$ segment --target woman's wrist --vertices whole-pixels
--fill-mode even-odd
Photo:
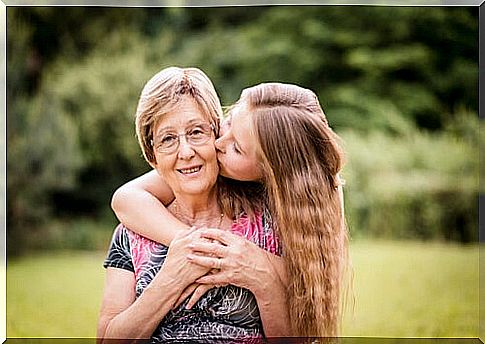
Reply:
[[[259,282],[251,291],[255,296],[257,298],[263,300],[268,299],[272,299],[272,295],[276,292],[282,292],[286,289],[277,274],[267,274],[265,278],[259,281]]]
[[[169,271],[164,265],[162,267],[157,275],[150,284],[147,289],[151,287],[159,289],[162,288],[166,288],[174,292],[174,295],[180,295],[190,283],[189,281],[185,281],[183,277],[185,275],[180,274],[176,271]]]
[[[272,288],[279,287],[278,283],[279,279],[278,274],[274,270],[266,256],[268,253],[265,251],[261,250],[259,257],[255,266],[250,283],[248,289],[258,298],[262,299],[267,298],[272,292]]]

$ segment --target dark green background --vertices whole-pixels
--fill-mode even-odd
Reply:
[[[242,89],[261,82],[276,81],[298,84],[316,91],[332,127],[342,136],[347,155],[347,164],[344,170],[347,218],[352,236],[446,240],[468,242],[477,240],[478,166],[479,131],[478,108],[478,7],[297,6],[265,6],[261,7],[193,8],[7,7],[7,246],[10,255],[36,248],[104,249],[116,220],[108,207],[112,193],[122,183],[148,170],[134,136],[134,113],[139,93],[145,82],[160,69],[171,65],[200,67],[212,78],[224,106],[237,100]]]

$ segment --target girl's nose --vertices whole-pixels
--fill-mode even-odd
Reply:
[[[222,136],[217,139],[216,138],[215,144],[216,150],[220,152],[225,153],[225,147],[224,140],[225,142],[224,136]]]
[[[225,151],[223,143],[223,138],[222,136],[218,138],[215,143],[216,149],[221,152],[224,153]]]

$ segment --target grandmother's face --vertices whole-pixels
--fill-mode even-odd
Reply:
[[[154,145],[156,161],[154,167],[172,189],[175,194],[198,195],[211,191],[216,182],[219,171],[214,143],[216,137],[209,127],[207,141],[203,138],[199,140],[210,125],[208,118],[199,108],[196,102],[190,97],[186,97],[173,111],[164,115],[154,128]],[[178,148],[175,144],[169,149],[165,148],[169,142],[179,139]]]

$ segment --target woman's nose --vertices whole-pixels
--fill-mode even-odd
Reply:
[[[192,146],[185,138],[186,137],[179,137],[179,140],[178,155],[180,159],[184,159],[186,160],[191,158],[195,155],[195,151]]]

